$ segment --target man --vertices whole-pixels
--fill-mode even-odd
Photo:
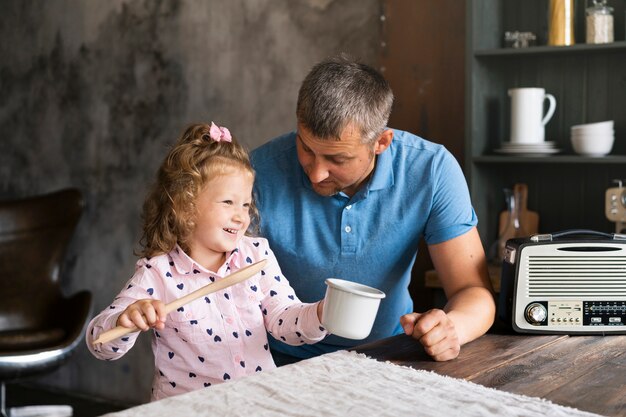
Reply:
[[[408,133],[386,127],[393,101],[393,93],[382,75],[372,68],[341,55],[315,65],[300,87],[297,105],[297,131],[278,137],[252,152],[252,161],[257,173],[255,191],[261,218],[261,234],[268,238],[284,273],[302,300],[311,302],[324,296],[326,278],[333,277],[359,282],[385,291],[372,332],[367,340],[357,341],[331,336],[316,345],[294,347],[272,340],[271,348],[279,364],[313,356],[405,332],[420,341],[428,354],[438,361],[450,360],[458,356],[461,346],[485,333],[494,321],[495,309],[483,248],[476,227],[477,221],[463,174],[454,157],[443,147]],[[414,313],[408,288],[419,242],[423,236],[448,300],[443,310],[435,309],[422,313]]]

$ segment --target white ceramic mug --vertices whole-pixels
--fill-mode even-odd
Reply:
[[[556,108],[556,100],[553,95],[547,94],[543,88],[517,88],[507,90],[511,100],[511,132],[510,143],[533,144],[544,142],[545,137],[545,126],[552,117]],[[543,115],[543,104],[546,99],[549,101],[549,107],[545,115]]]
[[[370,334],[381,300],[385,295],[382,291],[362,284],[334,278],[330,278],[325,280],[327,287],[323,308],[322,321],[323,326],[332,334],[346,338],[358,340],[366,338]]]

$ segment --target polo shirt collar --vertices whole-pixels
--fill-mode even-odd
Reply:
[[[373,175],[370,179],[368,186],[368,190],[377,190],[392,187],[394,183],[393,162],[393,157],[392,152],[393,140],[392,144],[383,152],[377,156]]]

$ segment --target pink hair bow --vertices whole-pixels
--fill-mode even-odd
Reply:
[[[227,128],[218,126],[211,122],[210,131],[210,138],[217,142],[223,141],[228,142],[232,142],[232,138],[230,132]]]

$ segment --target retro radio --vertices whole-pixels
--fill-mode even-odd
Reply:
[[[512,325],[515,331],[523,333],[565,334],[626,334],[626,234],[610,234],[587,230],[570,230],[553,234],[537,235],[526,238],[518,238],[507,241],[502,269],[499,305],[499,318]]]

